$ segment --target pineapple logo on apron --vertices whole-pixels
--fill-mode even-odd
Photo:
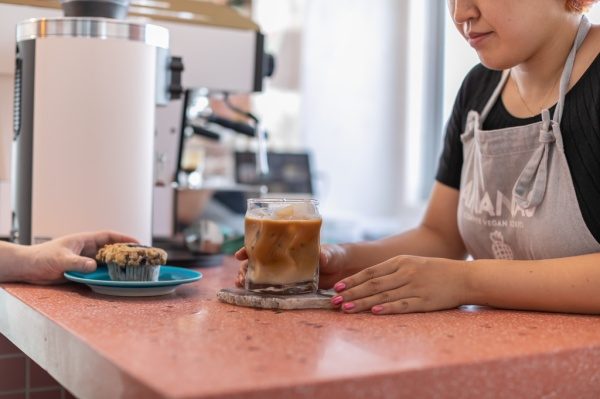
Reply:
[[[491,246],[493,255],[495,259],[513,260],[514,257],[512,249],[509,245],[504,242],[504,238],[501,232],[497,230],[490,233],[490,238],[492,242]]]

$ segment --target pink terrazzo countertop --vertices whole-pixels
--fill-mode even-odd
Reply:
[[[0,297],[0,331],[77,396],[95,398],[120,397],[225,398],[419,398],[423,397],[474,398],[498,397],[517,398],[600,398],[600,317],[505,311],[471,307],[435,313],[388,316],[374,316],[370,314],[347,315],[326,310],[278,311],[236,307],[218,302],[215,293],[222,287],[231,286],[238,266],[234,259],[227,259],[222,267],[203,269],[204,278],[197,283],[181,286],[170,296],[140,299],[100,296],[81,284],[72,284],[56,287],[42,287],[19,284],[4,284]]]

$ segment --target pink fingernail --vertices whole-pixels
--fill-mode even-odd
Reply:
[[[351,303],[346,303],[342,306],[344,310],[351,310],[355,308],[355,304],[350,302]]]
[[[340,282],[336,284],[335,283],[334,290],[338,292],[342,291],[346,288],[346,284],[342,282]]]
[[[343,301],[343,297],[341,296],[335,296],[331,301],[334,305],[338,305],[342,303]]]
[[[379,312],[383,311],[383,306],[379,305],[375,305],[377,306],[373,306],[371,310],[372,310],[373,313],[381,313]]]

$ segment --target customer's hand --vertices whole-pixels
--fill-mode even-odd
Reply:
[[[342,247],[338,245],[330,245],[326,244],[321,246],[320,259],[320,268],[319,287],[326,289],[331,288],[336,281],[343,277],[343,257],[344,251]],[[236,252],[235,257],[241,262],[239,271],[235,281],[236,286],[244,288],[248,264],[248,256],[245,247]]]
[[[461,298],[465,290],[467,265],[465,261],[409,256],[398,256],[363,270],[338,282],[334,287],[339,294],[332,299],[332,304],[340,306],[345,313],[354,313],[369,310],[375,314],[383,314],[423,312],[454,308],[463,304]]]
[[[65,236],[40,244],[22,247],[22,258],[21,256],[23,281],[39,284],[50,284],[64,281],[63,274],[66,270],[87,273],[94,271],[97,265],[94,258],[98,250],[105,245],[120,242],[138,242],[134,238],[111,231],[90,233],[82,233]]]

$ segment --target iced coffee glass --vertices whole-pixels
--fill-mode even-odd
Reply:
[[[318,276],[320,245],[320,229],[322,221],[317,208],[318,201],[310,199],[249,199],[245,220],[245,247],[248,254],[248,270],[246,276],[246,290],[282,295],[289,295],[316,292],[318,285]]]

